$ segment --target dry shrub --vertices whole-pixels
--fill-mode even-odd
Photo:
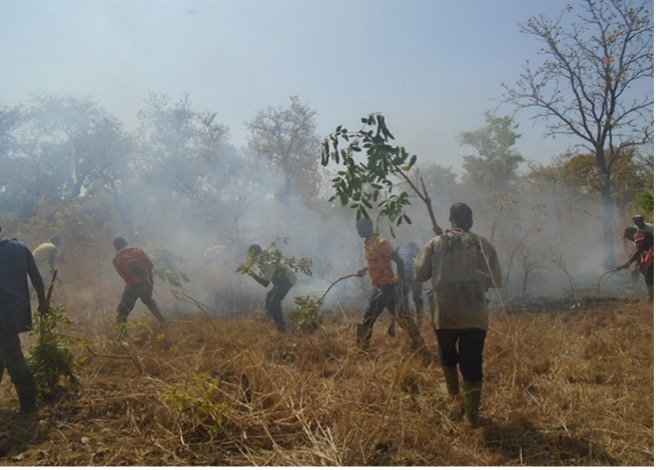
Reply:
[[[528,314],[501,313],[493,315],[486,343],[482,408],[483,426],[470,431],[453,411],[456,405],[443,392],[443,377],[438,363],[426,365],[408,349],[405,335],[399,331],[394,339],[386,335],[387,317],[376,326],[368,354],[355,348],[355,316],[330,317],[314,335],[295,331],[280,335],[270,323],[250,318],[211,319],[201,315],[178,315],[162,326],[136,310],[129,319],[134,326],[117,342],[113,313],[68,307],[74,320],[71,335],[81,338],[76,355],[85,361],[79,371],[80,392],[41,410],[39,420],[9,435],[16,418],[6,420],[1,448],[2,462],[13,465],[156,465],[351,466],[372,465],[419,466],[580,465],[653,465],[653,308],[646,301],[603,301],[566,311]],[[425,324],[423,338],[436,355],[435,335]],[[16,399],[6,381],[0,390],[4,403]]]

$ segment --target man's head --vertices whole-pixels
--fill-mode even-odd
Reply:
[[[251,244],[248,248],[247,253],[252,256],[256,256],[262,253],[262,249],[260,245],[258,244]]]
[[[419,246],[415,243],[413,242],[411,242],[407,244],[407,247],[409,251],[411,254],[415,255],[419,254],[420,250]]]
[[[58,236],[52,236],[50,239],[50,241],[54,246],[59,247],[61,243],[61,238]]]
[[[634,239],[634,235],[635,235],[637,231],[637,228],[633,226],[629,227],[624,228],[624,233],[622,238],[625,238],[631,241],[635,240]]]
[[[453,228],[459,228],[464,230],[468,230],[472,227],[473,223],[473,215],[472,210],[467,204],[460,202],[453,204],[450,209],[450,215],[449,219]]]
[[[118,237],[113,240],[113,244],[115,248],[116,251],[119,251],[129,245],[123,237]]]
[[[637,215],[632,218],[632,219],[634,223],[637,227],[641,229],[644,228],[645,224],[644,220],[644,216],[640,215]]]
[[[366,239],[370,237],[373,233],[373,222],[369,219],[364,218],[360,219],[356,223],[356,229],[360,237]]]

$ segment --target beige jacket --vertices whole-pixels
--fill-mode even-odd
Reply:
[[[425,282],[431,279],[433,288],[431,302],[433,325],[436,329],[455,329],[476,328],[487,330],[489,321],[488,316],[487,300],[485,294],[488,288],[498,288],[502,286],[501,271],[496,251],[490,242],[483,237],[460,229],[451,229],[434,238],[425,245],[416,259],[413,268],[413,273],[417,282]]]

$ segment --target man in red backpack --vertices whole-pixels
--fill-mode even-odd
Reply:
[[[117,253],[113,260],[114,267],[126,284],[118,309],[117,322],[122,325],[127,322],[127,317],[134,307],[136,300],[140,299],[148,308],[152,315],[162,323],[165,321],[155,301],[152,297],[153,287],[153,276],[152,272],[153,264],[144,251],[137,247],[128,245],[125,239],[121,237],[116,237],[113,242]]]

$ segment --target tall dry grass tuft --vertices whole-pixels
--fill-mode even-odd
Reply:
[[[426,365],[408,348],[403,334],[387,337],[385,317],[376,325],[369,352],[362,352],[355,347],[355,315],[328,315],[322,329],[313,334],[276,332],[272,324],[253,318],[212,319],[202,315],[179,314],[163,325],[136,311],[130,317],[131,327],[119,342],[112,312],[67,308],[74,320],[70,334],[81,339],[76,353],[82,364],[79,373],[80,390],[42,409],[39,421],[19,428],[11,415],[3,427],[19,430],[1,438],[2,462],[13,465],[133,465],[344,466],[387,465],[456,466],[653,465],[653,306],[643,301],[604,301],[587,303],[574,310],[521,314],[493,314],[485,354],[481,428],[472,431],[454,415],[452,401],[445,395],[441,370],[437,363]],[[436,355],[435,336],[426,324],[423,333],[425,341]],[[4,403],[14,400],[13,389],[5,382],[0,389]]]

